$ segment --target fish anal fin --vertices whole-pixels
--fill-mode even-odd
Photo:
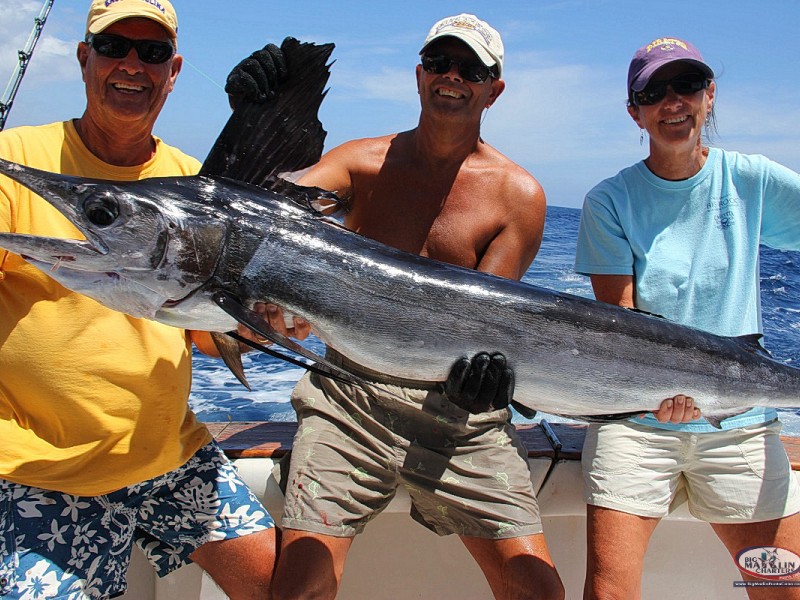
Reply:
[[[215,332],[211,332],[211,337],[225,364],[238,380],[250,391],[252,391],[250,386],[245,376],[241,356],[241,350],[239,346],[239,342],[224,333]]]

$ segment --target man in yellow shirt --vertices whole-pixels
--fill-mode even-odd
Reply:
[[[109,597],[123,592],[132,543],[136,541],[161,575],[191,560],[206,570],[231,598],[267,597],[276,552],[273,521],[218,448],[205,426],[197,421],[187,404],[191,380],[191,343],[206,351],[212,348],[208,333],[184,331],[112,311],[86,297],[68,290],[17,256],[0,249],[0,595],[6,598]],[[152,135],[153,126],[182,66],[182,57],[176,53],[178,17],[168,0],[93,0],[89,11],[85,38],[77,51],[88,98],[84,114],[78,119],[36,127],[21,127],[0,133],[0,157],[41,169],[85,177],[116,180],[196,174],[201,164]],[[0,176],[0,231],[73,238],[80,233],[47,202],[6,178]]]

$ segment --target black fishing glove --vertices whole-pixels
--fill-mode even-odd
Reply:
[[[244,99],[254,102],[263,102],[273,97],[280,83],[286,80],[288,76],[288,70],[283,48],[291,38],[287,37],[279,48],[274,44],[267,44],[264,48],[253,53],[236,65],[228,76],[225,88],[232,108],[236,106],[240,100]]]
[[[506,366],[506,357],[500,353],[494,353],[480,352],[471,359],[461,358],[454,364],[448,377],[444,384],[444,393],[450,401],[473,414],[506,408],[513,397],[514,387],[514,371]]]

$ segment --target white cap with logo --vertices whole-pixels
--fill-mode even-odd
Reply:
[[[504,47],[499,33],[485,22],[479,19],[475,15],[463,13],[459,15],[445,18],[439,21],[431,28],[420,51],[421,55],[429,45],[435,41],[444,37],[453,37],[462,41],[472,49],[485,66],[490,67],[497,65],[498,77],[502,77],[502,72],[504,53]]]

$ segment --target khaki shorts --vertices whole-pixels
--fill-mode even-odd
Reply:
[[[371,385],[369,395],[362,389],[306,373],[294,389],[291,400],[298,416],[298,426],[288,471],[282,484],[286,491],[282,527],[344,537],[354,536],[389,504],[400,484],[406,487],[412,500],[412,518],[441,536],[450,534],[499,539],[542,533],[540,517],[531,482],[527,454],[509,420],[508,409],[472,416],[437,393],[380,384]]]
[[[692,433],[654,428],[626,422],[589,426],[583,451],[584,494],[588,504],[646,517],[661,518],[686,501],[692,515],[701,520],[716,523],[735,523],[772,520],[800,512],[800,488],[793,474],[779,434],[782,424],[775,422],[710,433]]]

